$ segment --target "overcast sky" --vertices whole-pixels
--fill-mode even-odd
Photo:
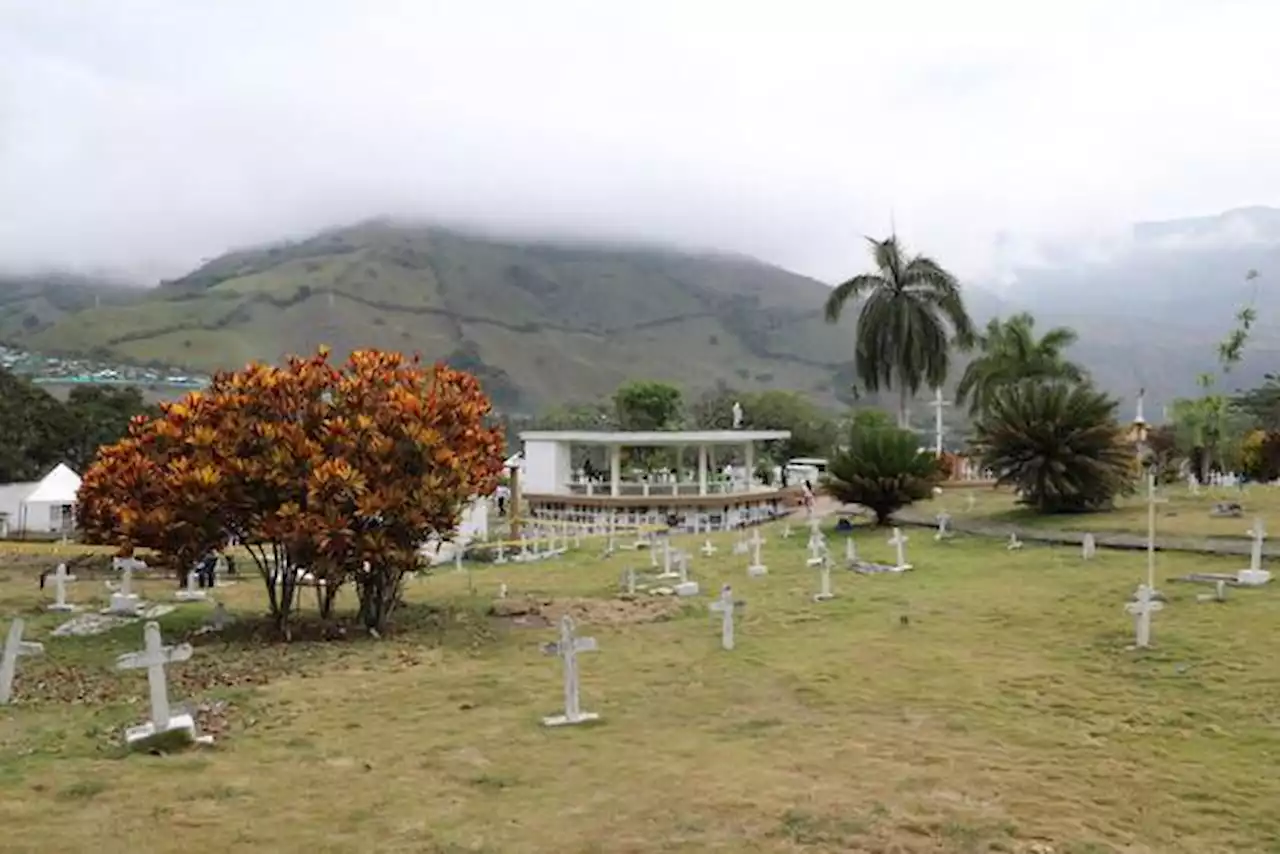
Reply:
[[[1248,204],[1280,204],[1280,58],[1280,4],[1266,0],[897,0],[888,4],[850,0],[450,0],[0,0],[0,267],[55,266],[172,275],[226,249],[387,213],[569,234],[672,242],[743,252],[831,281],[866,264],[860,235],[885,233],[893,217],[903,238],[969,277],[987,277],[1030,239],[1084,239],[1136,221],[1208,214]]]

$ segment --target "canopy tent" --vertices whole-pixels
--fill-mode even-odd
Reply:
[[[60,463],[41,480],[33,491],[25,497],[24,504],[74,504],[81,484],[81,477],[64,464]]]

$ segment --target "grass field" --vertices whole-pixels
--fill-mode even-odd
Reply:
[[[1011,490],[1003,488],[980,487],[972,489],[956,488],[948,490],[940,499],[913,507],[914,512],[933,514],[944,508],[955,518],[1040,529],[1104,532],[1130,532],[1145,535],[1147,530],[1147,505],[1145,493],[1117,498],[1115,509],[1103,512],[1078,514],[1040,515],[1017,504]],[[1187,486],[1180,483],[1160,487],[1157,491],[1157,534],[1191,537],[1215,536],[1245,538],[1255,515],[1267,521],[1280,517],[1280,487],[1252,485],[1247,490],[1202,488],[1199,496],[1192,495]],[[1245,511],[1242,517],[1215,518],[1209,514],[1215,502],[1239,502]],[[974,496],[973,510],[968,509],[968,495]],[[1280,518],[1275,529],[1280,531]]]
[[[218,594],[242,619],[222,637],[199,635],[194,659],[172,667],[171,697],[197,703],[218,744],[175,757],[122,756],[118,729],[146,717],[146,676],[110,670],[115,655],[141,646],[140,624],[95,638],[55,639],[34,579],[40,559],[13,555],[0,573],[0,618],[23,615],[47,653],[20,661],[16,705],[0,713],[0,822],[8,829],[2,851],[546,852],[1193,852],[1280,851],[1279,711],[1280,660],[1271,650],[1280,604],[1273,590],[1234,591],[1226,604],[1198,604],[1199,587],[1163,584],[1170,603],[1156,616],[1152,651],[1127,651],[1133,626],[1121,608],[1143,573],[1143,556],[1109,552],[1086,564],[1075,549],[1028,548],[1012,554],[995,542],[965,539],[938,544],[924,531],[909,532],[913,572],[895,577],[835,573],[836,600],[815,605],[816,571],[805,568],[805,535],[785,540],[766,528],[768,577],[750,580],[722,536],[718,556],[692,562],[703,596],[673,604],[669,619],[649,620],[614,595],[622,568],[649,564],[642,554],[598,560],[592,548],[554,564],[486,567],[413,581],[395,636],[271,645],[253,640],[253,617],[263,597],[248,579]],[[600,651],[582,655],[583,708],[603,715],[600,724],[548,731],[538,721],[560,707],[560,665],[538,651],[555,629],[523,627],[485,615],[502,581],[514,598],[528,595],[578,609],[583,632],[598,638]],[[707,596],[727,580],[746,603],[735,652],[722,652]],[[1239,567],[1198,556],[1160,554],[1160,576]],[[188,604],[161,620],[169,644],[191,633],[210,608]],[[884,531],[858,531],[863,557],[889,559]],[[84,578],[71,587],[73,601],[106,598],[102,582]],[[144,581],[143,594],[156,601],[171,599],[171,581]]]

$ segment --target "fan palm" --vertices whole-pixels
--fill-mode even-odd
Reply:
[[[1087,384],[1030,379],[999,387],[992,392],[986,408],[974,425],[974,446],[983,467],[995,471],[999,484],[1016,486],[1022,501],[1043,513],[1084,511],[1108,506],[1116,494],[1132,486],[1134,455],[1116,418],[1118,402]]]
[[[988,322],[985,333],[978,336],[977,341],[981,354],[968,365],[956,389],[956,401],[962,404],[968,398],[970,415],[984,411],[994,389],[1024,379],[1063,380],[1078,382],[1085,379],[1086,372],[1074,363],[1065,359],[1061,352],[1078,340],[1075,331],[1067,327],[1055,327],[1037,339],[1034,329],[1035,321],[1030,313],[1019,313],[1005,321],[995,318]]]
[[[953,333],[956,343],[966,350],[973,342],[973,325],[965,309],[956,278],[934,260],[922,255],[908,256],[895,235],[882,241],[868,238],[876,272],[857,275],[834,288],[825,304],[825,317],[831,324],[838,321],[847,302],[862,300],[856,324],[855,370],[860,383],[869,391],[896,389],[899,395],[898,426],[907,426],[907,402],[922,386],[941,387],[950,366],[950,340]]]

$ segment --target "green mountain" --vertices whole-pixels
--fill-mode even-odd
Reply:
[[[139,289],[122,286],[99,280],[57,273],[14,275],[0,274],[0,341],[12,341],[48,329],[70,315],[97,306],[108,306],[128,303],[139,298]]]
[[[12,342],[35,350],[213,370],[330,345],[339,353],[371,345],[419,352],[477,373],[496,402],[510,410],[529,411],[550,403],[594,399],[636,376],[671,380],[697,390],[722,382],[744,389],[783,387],[801,390],[829,403],[849,384],[847,361],[853,347],[847,331],[824,324],[820,311],[828,290],[824,284],[745,258],[643,248],[553,244],[492,239],[435,228],[375,222],[328,232],[300,242],[229,253],[128,303],[85,308],[54,323],[5,333]]]

